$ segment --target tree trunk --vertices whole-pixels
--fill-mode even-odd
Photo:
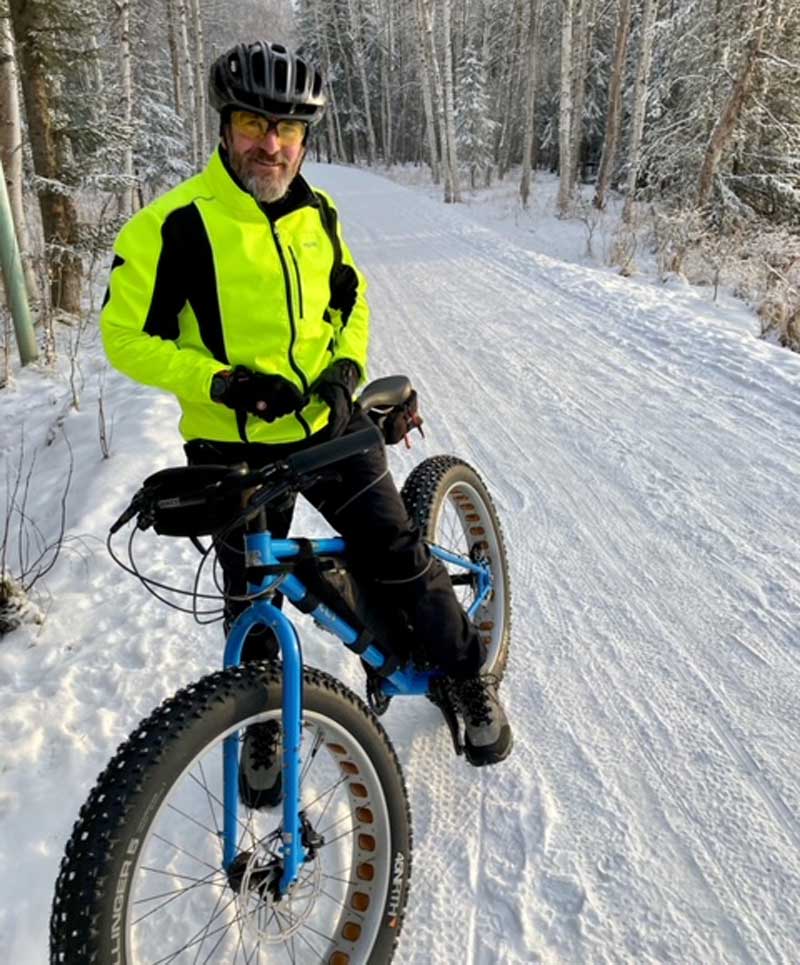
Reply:
[[[537,39],[539,32],[541,16],[540,4],[541,0],[529,0],[528,50],[526,95],[525,102],[525,125],[522,162],[522,173],[520,185],[520,195],[523,208],[527,208],[529,200],[534,136],[535,104],[537,81],[538,44]]]
[[[571,171],[572,149],[572,134],[573,94],[572,71],[573,27],[573,16],[575,0],[562,0],[561,43],[559,134],[559,178],[558,207],[559,215],[563,217],[567,215],[571,201],[573,180]]]
[[[384,130],[383,139],[384,160],[387,166],[392,166],[394,149],[393,142],[393,81],[395,73],[394,62],[394,48],[395,38],[393,8],[392,2],[387,2],[385,6],[386,40],[385,47],[381,57],[381,74],[385,100],[385,105],[383,113]]]
[[[604,210],[609,182],[614,169],[620,128],[622,108],[622,93],[628,44],[630,33],[631,0],[620,0],[613,60],[609,84],[605,142],[599,168],[598,177],[593,203],[597,209]]]
[[[125,185],[119,196],[119,209],[122,216],[127,219],[133,212],[135,195],[133,153],[133,114],[132,110],[133,94],[130,40],[130,0],[114,0],[119,18],[119,35],[120,79],[122,91],[122,116],[125,139],[126,137],[123,165],[123,172],[125,179]]]
[[[329,160],[333,159],[341,161],[345,160],[345,153],[342,141],[340,123],[335,95],[334,87],[331,81],[331,62],[327,31],[322,29],[319,8],[319,0],[312,0],[311,7],[313,12],[315,31],[319,46],[321,57],[321,66],[324,78],[327,107],[325,114],[326,131],[330,149]]]
[[[207,157],[209,151],[208,110],[206,91],[205,51],[203,24],[200,6],[200,0],[192,0],[192,12],[194,29],[195,51],[195,107],[197,118],[199,159],[202,164]]]
[[[593,21],[595,9],[595,0],[580,0],[580,9],[577,21],[577,36],[573,36],[573,48],[576,54],[573,68],[574,86],[572,130],[572,156],[570,168],[574,183],[578,177],[581,161],[583,143],[584,115],[587,69],[592,37]]]
[[[435,48],[433,32],[433,18],[432,9],[429,5],[429,0],[419,0],[420,9],[423,17],[426,53],[431,69],[438,113],[438,125],[444,194],[444,203],[451,203],[454,199],[452,161],[449,151],[445,113],[445,99],[441,74]]]
[[[39,287],[32,261],[31,248],[24,205],[23,176],[23,155],[18,82],[14,46],[10,23],[7,17],[0,17],[0,159],[3,165],[7,187],[23,269],[28,297],[32,311],[36,313],[41,301]]]
[[[178,36],[177,13],[174,0],[166,0],[168,19],[168,45],[170,53],[171,70],[173,83],[174,107],[176,114],[182,118],[183,114],[183,99],[181,69],[181,61],[178,46]]]
[[[347,96],[350,140],[350,154],[349,159],[351,163],[355,163],[359,153],[359,142],[356,127],[352,119],[356,104],[352,81],[352,72],[349,68],[347,53],[341,39],[341,34],[339,26],[339,17],[334,10],[333,23],[335,36],[340,58],[339,62],[343,65],[343,70],[347,91]]]
[[[196,110],[194,70],[193,72],[192,65],[188,31],[187,0],[176,0],[179,48],[179,57],[183,65],[187,92],[186,107],[189,115],[191,138],[191,156],[193,165],[198,168],[200,159]]]
[[[767,0],[761,0],[759,9],[755,13],[756,17],[752,35],[743,52],[739,69],[732,88],[710,137],[700,172],[696,206],[702,209],[708,204],[711,194],[714,178],[723,152],[731,138],[751,90],[763,42],[768,8]]]
[[[375,132],[372,121],[371,100],[366,65],[366,52],[363,47],[361,29],[357,18],[353,0],[347,0],[350,22],[350,30],[353,42],[352,51],[357,71],[361,85],[367,138],[368,165],[375,166],[377,157]]]
[[[453,82],[453,67],[451,33],[451,0],[443,0],[443,40],[445,53],[444,60],[444,84],[445,126],[448,150],[448,162],[451,170],[452,202],[461,202],[457,153],[455,133],[455,112]]]
[[[628,223],[632,216],[639,170],[647,100],[649,88],[649,80],[652,52],[655,17],[657,12],[657,0],[644,0],[640,28],[639,53],[634,91],[634,102],[631,125],[631,137],[629,151],[626,197],[623,209],[623,220]]]
[[[424,13],[421,3],[417,0],[415,5],[416,47],[422,82],[423,105],[426,121],[426,131],[428,143],[428,150],[433,182],[438,183],[441,176],[441,172],[436,140],[437,134],[433,98],[433,70],[426,42],[426,30]]]
[[[61,161],[66,154],[65,146],[58,141],[65,136],[56,131],[53,121],[52,93],[53,85],[45,55],[39,44],[40,37],[49,35],[50,26],[46,18],[46,9],[25,0],[9,0],[10,18],[19,57],[21,80],[35,173],[47,182],[62,183]],[[82,267],[78,251],[78,217],[72,198],[62,189],[55,189],[47,185],[38,192],[44,237],[48,250],[48,264],[51,282],[51,307],[79,316],[81,305]]]

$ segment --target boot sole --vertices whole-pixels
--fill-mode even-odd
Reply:
[[[275,808],[282,801],[282,779],[280,775],[272,788],[261,790],[254,789],[249,785],[240,768],[239,779],[239,797],[242,804],[250,810],[265,810]]]
[[[488,766],[500,763],[506,759],[510,754],[513,748],[513,735],[509,735],[509,739],[507,745],[499,750],[486,750],[474,749],[468,744],[465,745],[465,756],[469,764],[476,767]]]

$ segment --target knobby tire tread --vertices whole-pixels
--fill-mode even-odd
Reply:
[[[165,754],[176,747],[190,723],[201,719],[217,704],[251,697],[254,685],[281,685],[280,664],[253,662],[212,673],[168,698],[137,726],[104,769],[79,813],[62,860],[56,885],[50,925],[50,965],[111,965],[90,947],[97,930],[98,906],[108,898],[114,882],[108,880],[109,867],[118,860],[114,847],[120,840],[130,838],[133,829],[126,827],[130,812],[137,804],[136,795],[143,789],[147,773],[164,761]],[[401,785],[407,835],[405,885],[396,917],[398,923],[388,956],[378,959],[370,955],[370,962],[390,961],[398,942],[406,910],[412,862],[413,836],[407,790],[397,755],[384,728],[362,700],[337,679],[315,668],[304,667],[304,688],[315,687],[347,703],[367,719]]]
[[[493,673],[501,680],[504,675],[508,657],[512,619],[512,600],[508,566],[508,557],[501,523],[487,486],[478,472],[468,463],[459,457],[443,454],[430,457],[418,464],[408,476],[401,490],[401,496],[412,520],[419,528],[424,541],[435,543],[435,515],[449,483],[461,479],[478,490],[485,502],[490,513],[502,559],[505,576],[505,604],[503,641],[500,648]]]

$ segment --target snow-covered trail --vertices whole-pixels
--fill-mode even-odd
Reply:
[[[800,700],[800,557],[792,523],[800,517],[797,471],[800,461],[800,359],[743,335],[717,309],[689,295],[569,265],[524,251],[454,210],[382,179],[352,170],[310,166],[310,179],[332,191],[341,209],[347,240],[370,282],[373,325],[372,376],[406,370],[416,382],[426,420],[427,441],[391,453],[398,480],[424,456],[450,451],[472,462],[490,485],[503,520],[511,558],[515,629],[505,697],[515,725],[516,749],[504,766],[479,772],[454,758],[444,726],[426,701],[395,702],[384,720],[405,767],[415,825],[414,883],[398,960],[419,965],[635,962],[791,962],[800,946]],[[58,860],[81,799],[118,740],[164,695],[218,663],[219,635],[161,608],[98,552],[87,564],[59,564],[52,582],[54,601],[41,634],[21,631],[4,641],[0,659],[1,731],[6,748],[1,783],[0,947],[15,965],[45,962],[47,914]],[[85,455],[70,529],[101,536],[127,494],[152,468],[180,461],[172,403],[113,375],[105,392],[117,414],[115,456],[101,465],[91,447],[92,415],[70,416],[71,439]],[[304,656],[358,686],[358,671],[327,638],[309,629]],[[153,565],[164,572],[191,551],[165,540],[151,545]],[[310,511],[300,515],[296,531],[317,527]]]
[[[517,752],[506,767],[479,776],[473,795],[449,770],[447,746],[438,733],[427,748],[416,742],[408,766],[421,841],[414,907],[437,909],[412,949],[415,962],[434,958],[450,920],[455,961],[610,960],[791,961],[798,945],[798,778],[797,741],[800,557],[792,525],[798,514],[800,360],[688,312],[686,296],[521,252],[460,214],[352,173],[351,188],[337,171],[336,192],[348,211],[348,235],[371,281],[376,345],[374,369],[409,368],[427,404],[430,449],[457,452],[475,463],[492,484],[505,520],[516,598],[514,655],[506,691],[518,734]]]

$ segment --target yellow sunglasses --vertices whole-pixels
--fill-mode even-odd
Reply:
[[[246,111],[237,110],[232,112],[231,120],[232,126],[236,131],[252,140],[257,140],[266,137],[270,130],[275,130],[280,144],[285,147],[295,146],[301,142],[305,134],[307,126],[305,121],[298,119],[287,119],[273,120],[261,115]]]

